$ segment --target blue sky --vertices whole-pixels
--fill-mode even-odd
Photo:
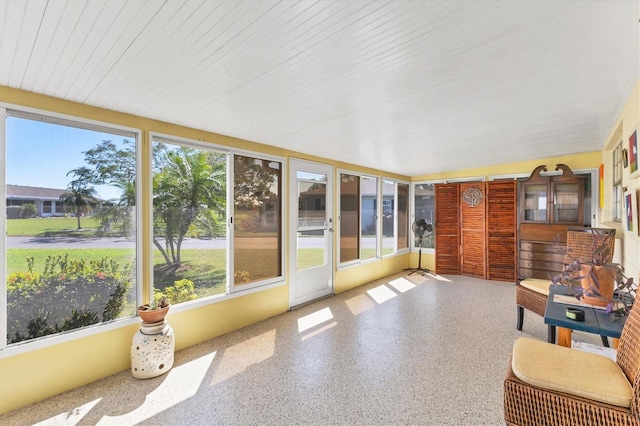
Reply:
[[[93,148],[104,140],[110,140],[120,146],[124,137],[120,135],[111,134],[8,116],[6,123],[7,127],[7,160],[6,183],[10,184],[61,189],[66,189],[73,178],[73,174],[67,175],[70,170],[86,165],[83,152]],[[117,198],[120,192],[117,188],[102,186],[95,186],[100,198],[106,199]]]

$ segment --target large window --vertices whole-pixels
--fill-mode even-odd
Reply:
[[[397,183],[397,204],[398,208],[397,221],[397,246],[398,250],[409,249],[409,186],[408,184]]]
[[[340,198],[339,235],[340,257],[339,262],[345,264],[359,260],[360,245],[359,230],[360,195],[360,177],[352,174],[340,173]]]
[[[142,286],[140,221],[141,191],[138,184],[142,159],[138,148],[139,132],[100,124],[7,110],[0,152],[7,171],[0,181],[2,189],[0,231],[8,236],[0,244],[4,264],[0,294],[0,349],[12,344],[71,331],[136,315]],[[283,163],[281,159],[242,155],[213,145],[151,134],[150,159],[150,209],[153,229],[150,245],[153,298],[166,297],[173,304],[234,292],[283,281],[282,195]]]
[[[153,140],[153,256],[154,298],[166,297],[170,303],[175,304],[213,295],[226,293],[227,254],[226,183],[227,156],[225,152],[183,144],[155,136]]]
[[[393,201],[395,195],[387,200],[392,202],[380,202],[379,192],[380,192],[378,177],[363,176],[349,173],[340,173],[340,223],[339,231],[340,257],[339,261],[341,265],[345,265],[379,257],[379,242],[381,237],[380,228],[380,216],[383,210],[392,215],[395,208]]]
[[[153,195],[154,293],[156,298],[166,296],[172,304],[243,290],[282,279],[282,162],[230,153],[220,148],[190,141],[178,141],[165,137],[153,136]]]
[[[382,256],[393,254],[400,250],[408,248],[408,214],[409,188],[408,184],[402,184],[389,179],[382,179]]]
[[[282,242],[282,162],[240,155],[235,155],[233,165],[234,193],[233,234],[233,261],[234,269],[233,286],[236,291],[252,287],[261,282],[268,282],[283,277]]]
[[[612,175],[613,181],[612,196],[613,200],[612,207],[612,220],[619,222],[622,220],[623,210],[623,195],[622,176],[623,172],[622,155],[622,142],[620,142],[613,151],[612,160]]]
[[[414,193],[414,221],[420,219],[425,219],[427,222],[434,223],[435,213],[435,204],[434,189],[435,187],[433,183],[418,183],[413,185]],[[435,248],[435,241],[434,236],[432,233],[429,237],[423,238],[422,245],[423,248]],[[414,240],[413,247],[418,247],[419,243],[419,239],[414,236]]]
[[[396,244],[395,239],[395,225],[395,211],[396,191],[395,182],[387,179],[383,179],[382,184],[382,256],[394,253]]]
[[[137,246],[138,165],[136,161],[138,133],[98,124],[8,110],[0,152],[6,152],[1,216],[6,234],[1,291],[6,298],[6,310],[0,310],[4,333],[0,346],[62,333],[134,315],[137,302],[138,263]]]
[[[360,259],[365,260],[378,257],[378,178],[366,176],[360,177],[361,187],[361,193],[360,204],[361,236]]]

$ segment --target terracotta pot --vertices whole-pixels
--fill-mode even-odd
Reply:
[[[581,283],[583,291],[582,301],[597,306],[606,307],[608,303],[613,300],[613,294],[615,285],[616,271],[612,269],[605,268],[601,266],[581,265],[581,274],[582,278]],[[597,277],[598,286],[594,281],[591,272]],[[597,292],[596,295],[589,295],[595,292]]]
[[[170,305],[165,306],[167,307],[153,310],[145,310],[141,308],[138,308],[138,314],[144,323],[154,323],[158,322],[163,321],[168,312]]]

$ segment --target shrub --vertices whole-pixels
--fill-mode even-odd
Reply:
[[[17,219],[21,217],[22,210],[21,206],[7,206],[6,209],[7,219]]]
[[[30,203],[22,205],[21,216],[23,218],[30,218],[36,216],[37,212],[37,208],[36,208],[35,204]]]
[[[238,271],[234,272],[234,282],[237,284],[248,283],[250,280],[250,272],[246,271]]]
[[[7,280],[7,303],[8,325],[7,335],[9,344],[46,335],[71,330],[117,318],[122,312],[132,280],[131,267],[126,267],[121,270],[117,262],[106,258],[88,262],[84,259],[71,260],[66,255],[50,256],[46,259],[43,273],[33,272],[33,258],[27,259],[29,271],[11,274]]]
[[[174,282],[174,286],[166,287],[163,292],[155,288],[154,293],[154,301],[158,302],[161,298],[165,297],[169,302],[171,304],[176,304],[193,300],[197,298],[195,291],[195,285],[191,280],[185,279]]]

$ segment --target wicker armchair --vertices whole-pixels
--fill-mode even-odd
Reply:
[[[640,426],[640,309],[637,302],[633,307],[623,329],[615,363],[604,357],[574,349],[559,347],[542,341],[532,341],[537,345],[547,345],[543,348],[553,355],[558,354],[557,363],[551,362],[544,364],[544,368],[557,368],[568,355],[586,358],[595,357],[599,360],[606,361],[623,382],[630,384],[628,404],[605,403],[590,397],[574,395],[576,387],[571,387],[572,379],[588,381],[597,373],[584,368],[564,383],[566,391],[552,390],[548,387],[532,385],[515,376],[513,365],[519,366],[537,362],[535,360],[522,358],[526,353],[514,351],[504,383],[504,418],[507,425],[547,426],[552,425],[591,425]],[[607,386],[614,379],[608,375],[605,380],[594,380],[588,394],[596,395],[602,386]]]
[[[524,309],[529,310],[541,316],[544,316],[551,281],[534,279],[519,279],[516,283],[516,290],[517,322],[516,326],[517,330],[522,331],[524,316]]]

